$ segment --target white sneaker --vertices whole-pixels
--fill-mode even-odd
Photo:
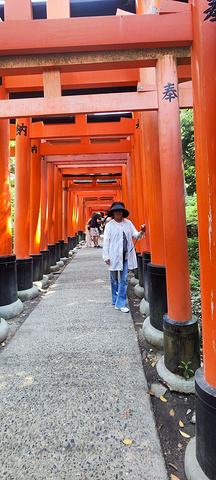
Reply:
[[[121,310],[121,312],[126,313],[130,312],[128,311],[130,310],[126,307],[120,307],[122,308],[115,307],[116,310]]]

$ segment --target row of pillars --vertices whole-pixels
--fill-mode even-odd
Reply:
[[[23,308],[21,300],[32,298],[38,294],[38,289],[32,283],[43,280],[43,275],[49,275],[61,257],[68,257],[69,250],[75,248],[80,239],[84,229],[83,205],[82,200],[77,198],[73,193],[67,189],[67,182],[63,182],[60,170],[52,163],[47,163],[45,158],[40,156],[40,141],[31,141],[29,134],[30,118],[19,118],[16,122],[16,147],[15,190],[14,233],[14,247],[12,243],[11,202],[10,181],[10,127],[9,120],[0,120],[0,240],[0,315],[7,319],[19,313]],[[0,98],[7,98],[7,93],[3,84],[0,88]]]
[[[191,54],[194,113],[195,145],[197,192],[201,289],[203,346],[203,368],[199,368],[199,335],[197,321],[192,315],[191,306],[185,209],[185,200],[179,114],[176,60],[170,56],[161,57],[157,62],[156,71],[140,70],[141,83],[157,84],[158,94],[158,112],[142,112],[134,115],[136,128],[134,143],[132,147],[133,167],[137,179],[137,197],[142,204],[147,226],[147,251],[140,255],[142,263],[146,254],[151,255],[151,262],[148,258],[148,286],[150,318],[150,330],[159,332],[163,335],[164,355],[164,365],[170,373],[179,374],[178,365],[183,361],[192,361],[191,367],[195,372],[196,414],[196,438],[189,442],[185,457],[185,468],[187,479],[216,480],[215,438],[216,422],[216,321],[215,303],[216,227],[215,221],[216,201],[215,185],[216,181],[215,159],[216,155],[216,104],[215,100],[216,86],[216,58],[215,54],[216,36],[216,26],[214,20],[214,6],[208,8],[208,19],[206,12],[209,4],[204,0],[193,0],[192,5],[193,31],[193,42]],[[160,1],[154,0],[147,2],[137,0],[137,13],[156,13]],[[141,220],[140,213],[135,205],[135,222],[139,224]]]

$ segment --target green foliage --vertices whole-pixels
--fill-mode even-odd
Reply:
[[[195,290],[200,288],[200,274],[199,253],[199,246],[198,239],[197,237],[195,238],[188,238],[188,246],[189,264],[190,278],[191,288]]]
[[[200,274],[199,253],[198,230],[197,207],[197,198],[195,194],[193,196],[187,197],[185,201],[186,207],[186,219],[187,223],[188,243],[189,266],[190,276],[190,282],[192,290],[200,290]]]
[[[187,231],[187,233],[189,238],[193,238],[198,236],[198,226],[197,207],[197,198],[195,194],[192,196],[187,196],[185,200],[186,210]]]
[[[181,131],[182,145],[182,150],[184,167],[184,171],[186,187],[187,195],[193,195],[196,191],[196,182],[195,159],[194,133],[193,113],[193,109],[180,110]]]
[[[197,218],[198,220],[197,213],[197,197],[195,193],[193,196],[187,196],[185,201],[186,207],[186,217],[187,223],[193,222],[197,223]]]
[[[183,373],[184,378],[187,380],[191,377],[190,376],[194,375],[194,370],[190,369],[189,366],[192,362],[190,361],[186,363],[183,361],[181,361],[181,364],[183,365],[180,365],[177,367],[184,370]]]

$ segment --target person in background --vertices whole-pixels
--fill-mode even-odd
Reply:
[[[103,254],[103,259],[109,267],[110,273],[111,284],[112,302],[116,309],[120,310],[124,313],[130,312],[126,306],[127,292],[127,281],[128,269],[133,269],[137,268],[137,260],[133,240],[141,240],[145,231],[145,225],[140,226],[142,231],[138,232],[130,220],[125,219],[129,216],[129,212],[125,207],[124,202],[114,202],[107,215],[113,219],[107,223],[104,231]]]
[[[87,248],[91,248],[91,240],[92,242],[90,231],[90,223],[92,219],[92,215],[87,222],[86,229],[86,246]]]
[[[98,244],[99,236],[99,227],[101,223],[101,217],[100,213],[94,213],[92,216],[92,218],[90,224],[90,232],[92,239],[93,237],[94,248],[103,248]]]
[[[112,218],[113,217],[109,217],[108,214],[108,210],[105,210],[105,215],[103,225],[103,230],[104,230],[106,225]]]

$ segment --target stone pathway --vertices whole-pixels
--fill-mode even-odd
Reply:
[[[0,355],[0,377],[1,455],[0,478],[18,480],[90,480],[167,480],[167,475],[152,412],[135,331],[131,316],[115,310],[111,303],[109,272],[101,257],[103,250],[83,247],[69,263]],[[133,441],[130,445],[124,444],[124,440]]]

